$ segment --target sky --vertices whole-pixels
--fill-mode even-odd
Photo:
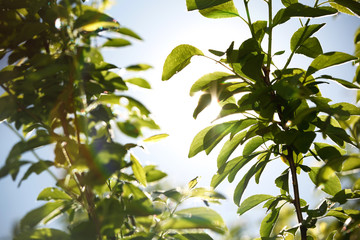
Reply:
[[[239,18],[225,19],[209,19],[202,16],[197,11],[187,12],[185,0],[118,0],[107,12],[122,24],[136,32],[145,40],[141,41],[133,40],[133,45],[122,49],[105,49],[103,53],[106,60],[120,67],[124,67],[138,63],[149,63],[154,69],[139,74],[151,83],[152,91],[134,87],[130,93],[146,105],[161,128],[161,132],[170,134],[168,138],[160,142],[146,144],[145,149],[134,153],[143,164],[154,164],[169,175],[165,183],[170,187],[184,186],[197,175],[201,177],[199,186],[209,187],[211,178],[216,172],[216,159],[220,144],[208,157],[203,152],[190,160],[187,156],[191,142],[196,133],[211,124],[219,109],[215,104],[199,115],[198,119],[194,120],[192,114],[197,104],[198,96],[190,97],[189,93],[192,83],[206,73],[227,70],[205,58],[195,57],[187,68],[166,82],[161,81],[162,67],[167,56],[178,44],[189,44],[201,49],[206,55],[212,55],[206,50],[211,49],[225,51],[233,40],[236,46],[251,36],[245,25]],[[19,187],[8,177],[0,180],[0,240],[10,239],[12,226],[18,220],[28,211],[40,205],[36,200],[37,195],[43,188],[55,185],[49,174],[45,173],[38,176],[32,176]],[[324,52],[337,50],[349,53],[354,53],[353,37],[356,30],[360,25],[360,19],[345,15],[327,18],[327,25],[316,34],[323,46]],[[217,190],[228,197],[220,206],[210,205],[216,210],[220,212],[229,227],[236,223],[248,223],[248,225],[258,225],[260,218],[264,217],[265,211],[260,208],[241,217],[236,215],[236,208],[232,200],[232,193],[246,168],[238,174],[233,184],[222,183]],[[253,194],[263,193],[268,194],[278,194],[279,190],[275,189],[273,185],[275,177],[288,167],[280,162],[269,166],[265,172],[259,185],[251,182],[244,195],[243,199]],[[289,39],[300,25],[298,21],[292,19],[289,24],[280,26],[275,30],[273,52],[286,50],[285,54],[289,54]],[[323,87],[325,95],[337,102],[354,102],[356,92],[340,88],[334,83]],[[18,139],[4,124],[0,124],[0,165],[2,165],[11,147]],[[315,192],[307,176],[301,174],[300,179],[300,190],[305,199],[313,199],[312,204],[319,204],[323,195]],[[328,70],[333,76],[352,81],[355,69],[350,63]],[[266,20],[264,1],[252,0],[250,6],[254,13],[253,20]],[[311,61],[301,56],[294,56],[293,65],[306,67]],[[51,159],[52,152],[46,149],[41,149],[37,152],[45,159]],[[241,15],[244,16],[242,1],[234,1]],[[249,234],[256,235],[259,230],[250,226],[247,230]],[[279,56],[276,60],[278,65],[283,66],[285,59]],[[322,23],[326,19],[315,19],[310,23]],[[30,155],[24,155],[24,159],[33,157]],[[201,203],[189,203],[190,207]],[[281,6],[275,5],[276,10]]]

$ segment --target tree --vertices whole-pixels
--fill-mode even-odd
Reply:
[[[139,101],[125,93],[131,85],[150,89],[150,85],[145,79],[137,78],[123,79],[115,70],[122,68],[128,71],[143,71],[149,69],[150,65],[142,63],[125,67],[119,67],[104,61],[101,52],[101,48],[117,48],[130,45],[132,40],[141,40],[140,36],[130,29],[124,27],[114,18],[104,13],[104,9],[108,1],[95,0],[85,4],[78,0],[38,0],[32,1],[12,0],[0,2],[0,59],[7,59],[8,65],[0,71],[0,85],[4,92],[0,98],[0,121],[11,129],[21,139],[11,149],[0,171],[0,178],[10,175],[16,181],[21,167],[28,167],[24,175],[19,181],[19,185],[31,175],[47,172],[55,179],[56,185],[42,190],[38,196],[38,200],[47,202],[41,206],[27,213],[21,221],[14,239],[116,239],[212,239],[200,229],[208,229],[220,233],[225,232],[226,227],[219,214],[207,207],[198,207],[178,210],[178,206],[190,198],[199,198],[206,202],[217,202],[225,197],[215,191],[196,187],[197,179],[190,181],[188,186],[182,189],[161,189],[150,191],[145,186],[158,182],[167,175],[152,165],[143,166],[132,150],[143,148],[131,140],[143,136],[146,130],[158,130],[159,126],[151,119],[149,109]],[[64,217],[67,230],[39,227],[60,216]],[[52,148],[54,152],[54,160],[43,160],[35,153],[38,147]],[[158,134],[143,140],[143,145],[150,141],[156,141],[168,135]],[[28,152],[32,153],[37,161],[27,161],[22,159],[22,155]],[[54,168],[61,169],[63,174],[59,177],[53,172]],[[119,140],[114,134],[122,136]]]
[[[359,171],[359,143],[358,128],[360,111],[358,107],[347,102],[331,104],[331,99],[323,97],[318,85],[332,81],[351,89],[359,89],[359,69],[353,83],[327,74],[320,75],[318,71],[347,62],[359,63],[359,33],[356,34],[355,42],[357,51],[355,56],[337,51],[323,52],[320,41],[313,35],[326,24],[310,24],[313,18],[332,16],[340,12],[360,16],[360,2],[353,0],[349,1],[335,0],[326,2],[314,1],[312,6],[302,4],[296,0],[282,1],[283,7],[275,13],[272,0],[265,0],[268,11],[267,21],[261,20],[253,21],[248,0],[243,1],[245,16],[240,15],[232,0],[205,1],[199,0],[186,0],[188,11],[198,10],[203,16],[210,18],[222,18],[237,17],[247,24],[251,36],[237,48],[233,42],[226,50],[208,50],[214,57],[207,56],[198,48],[185,44],[176,47],[169,55],[164,63],[162,80],[167,80],[186,67],[194,56],[207,57],[225,68],[226,72],[213,72],[202,77],[193,84],[189,93],[202,92],[199,102],[193,113],[194,118],[216,98],[222,108],[217,119],[220,123],[205,128],[196,135],[190,148],[189,158],[204,150],[208,155],[223,139],[227,138],[217,158],[218,171],[212,179],[211,186],[215,188],[227,177],[229,182],[233,182],[237,173],[247,164],[251,164],[251,168],[239,182],[234,190],[234,202],[238,207],[238,214],[242,214],[263,202],[268,213],[260,224],[260,238],[282,238],[299,233],[302,239],[310,238],[308,229],[315,228],[317,220],[327,217],[335,217],[343,223],[342,229],[330,233],[329,237],[347,238],[353,233],[358,235],[360,213],[357,209],[347,208],[345,204],[348,200],[359,199],[358,179],[351,189],[343,189],[338,176]],[[242,201],[243,194],[250,180],[254,177],[257,184],[270,162],[283,160],[286,167],[282,174],[275,179],[275,185],[281,190],[277,196],[261,194],[254,195]],[[272,45],[276,37],[272,31],[281,24],[285,24],[292,18],[299,18],[300,28],[295,31],[290,40],[290,52],[284,65],[280,67],[276,62],[276,56],[283,55],[285,51],[272,53]],[[301,172],[306,172],[315,185],[329,195],[316,209],[311,209],[305,200],[301,198],[297,176]],[[276,232],[272,232],[282,207],[289,205],[295,209],[298,225]],[[289,67],[296,53],[312,59],[306,70],[299,67]],[[242,155],[231,158],[233,151],[243,145]],[[307,163],[306,159],[314,159],[323,165],[318,167]],[[229,117],[234,117],[232,121],[220,121]],[[320,141],[320,137],[327,141]]]

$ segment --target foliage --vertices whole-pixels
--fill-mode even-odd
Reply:
[[[139,101],[125,93],[131,85],[146,88],[151,88],[150,84],[143,78],[123,79],[118,73],[119,68],[129,71],[141,71],[149,69],[150,65],[142,63],[125,67],[119,67],[105,61],[99,50],[110,47],[115,48],[129,46],[133,40],[142,40],[139,36],[102,11],[109,1],[91,1],[85,5],[80,0],[5,0],[0,0],[0,59],[7,60],[9,64],[0,71],[0,85],[4,92],[0,98],[0,120],[19,136],[20,141],[13,146],[0,170],[0,177],[11,176],[13,180],[19,179],[19,169],[27,166],[27,170],[20,180],[19,185],[31,175],[47,172],[53,176],[56,186],[43,189],[38,196],[38,201],[46,201],[43,205],[27,213],[21,221],[18,233],[14,239],[141,239],[212,239],[202,229],[209,229],[222,234],[227,229],[220,215],[207,207],[200,207],[176,210],[188,198],[199,198],[206,202],[216,202],[224,197],[214,191],[196,187],[197,179],[192,180],[188,188],[150,191],[144,187],[155,184],[167,175],[152,165],[143,166],[132,150],[143,147],[131,141],[144,135],[146,129],[159,130],[158,125],[150,118],[150,110]],[[67,220],[66,231],[39,227],[61,216]],[[39,147],[53,148],[55,158],[51,161],[40,158],[35,151]],[[23,160],[22,155],[28,152],[33,153],[37,161],[33,162]],[[164,138],[167,134],[159,134],[144,140],[144,144]],[[53,172],[54,168],[62,170],[63,175],[59,178]],[[115,138],[114,133],[121,135],[121,139]]]
[[[314,1],[313,7],[294,0],[282,0],[283,7],[273,14],[273,0],[265,0],[268,8],[268,20],[252,21],[249,0],[242,1],[246,16],[240,16],[232,0],[207,1],[203,0],[186,0],[188,11],[197,10],[204,16],[210,18],[238,17],[248,25],[251,36],[236,48],[234,42],[224,51],[209,50],[215,57],[208,56],[196,47],[189,45],[178,45],[168,56],[164,64],[162,79],[167,80],[186,67],[193,56],[206,57],[221,65],[228,71],[209,73],[195,82],[191,89],[191,94],[202,92],[198,105],[194,111],[194,118],[211,103],[211,98],[216,97],[221,107],[216,124],[205,128],[196,135],[190,147],[189,158],[204,150],[208,155],[223,139],[227,139],[221,149],[217,159],[217,172],[212,179],[211,186],[215,188],[227,177],[229,182],[233,182],[238,172],[247,164],[251,166],[234,189],[234,200],[240,215],[260,204],[264,204],[267,214],[262,221],[260,228],[260,238],[265,239],[280,239],[296,235],[304,239],[311,238],[307,230],[315,228],[318,220],[327,217],[334,217],[342,223],[338,229],[330,233],[328,239],[356,237],[359,230],[360,212],[355,208],[349,208],[345,203],[351,200],[360,198],[359,179],[357,179],[351,189],[341,187],[340,175],[359,173],[359,122],[360,109],[355,105],[344,102],[332,104],[330,99],[322,96],[319,88],[320,84],[332,81],[351,89],[360,89],[359,67],[353,82],[351,82],[318,72],[326,72],[326,68],[349,62],[359,63],[359,30],[355,36],[356,51],[355,56],[337,51],[323,52],[320,41],[313,35],[326,24],[310,24],[313,18],[332,16],[340,12],[360,16],[360,2],[353,0],[345,1],[335,0],[326,2]],[[249,182],[253,177],[258,184],[264,171],[269,171],[269,163],[281,159],[286,165],[286,169],[275,180],[275,184],[280,190],[280,195],[271,195],[257,194],[243,200],[242,196]],[[272,53],[272,43],[276,40],[273,31],[277,26],[287,23],[291,18],[299,18],[300,28],[295,31],[290,40],[290,53],[284,66],[280,68],[276,61],[276,56],[283,55],[285,51]],[[314,184],[328,195],[320,204],[318,208],[311,209],[305,200],[301,199],[298,180],[300,172],[306,172]],[[274,232],[274,226],[279,217],[281,209],[287,206],[293,206],[299,225]],[[295,54],[300,54],[312,60],[306,70],[296,67],[289,67]],[[232,156],[234,151],[241,147],[243,148],[241,156]],[[314,159],[318,162],[312,166],[308,159]],[[227,121],[228,117],[234,120]]]

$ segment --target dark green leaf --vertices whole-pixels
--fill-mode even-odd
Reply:
[[[289,191],[289,171],[287,171],[281,175],[277,178],[276,178],[275,182],[276,186],[282,190],[283,190],[288,193]]]
[[[334,1],[336,3],[349,9],[357,15],[360,16],[360,3],[354,0],[331,0]]]
[[[343,86],[347,88],[354,89],[360,89],[360,88],[357,84],[356,86],[355,84],[342,79],[331,77],[333,76],[326,75],[322,75],[317,78],[320,78],[332,80],[337,82]]]
[[[192,57],[195,56],[203,56],[204,54],[198,49],[190,45],[183,44],[178,46],[174,49],[172,51],[168,56],[166,59],[163,67],[162,80],[169,80],[172,76],[180,71],[184,68],[189,64]]]
[[[180,229],[207,229],[212,230],[218,233],[224,233],[226,230],[226,226],[223,220],[220,215],[213,210],[209,208],[201,207],[197,207],[199,208],[194,208],[186,209],[175,212],[174,216],[165,220],[161,222],[161,230]]]
[[[54,165],[55,164],[51,161],[44,161],[40,160],[39,162],[35,163],[33,163],[25,173],[23,177],[20,181],[18,185],[19,186],[21,185],[22,181],[26,180],[32,173],[36,173],[38,175],[44,171],[45,171],[50,167]]]
[[[281,24],[287,21],[292,17],[320,17],[328,15],[332,15],[337,13],[337,10],[333,8],[329,7],[319,7],[315,8],[301,4],[302,3],[293,3],[287,7],[279,10],[275,16],[273,22],[273,26],[275,26],[279,24]]]
[[[312,35],[325,25],[326,24],[316,24],[312,25],[306,26],[300,28],[295,32],[291,38],[290,43],[291,52],[292,51],[296,51],[298,48],[299,47],[304,44],[305,41],[308,40],[311,35]]]
[[[237,213],[240,215],[244,214],[244,213],[253,208],[259,204],[273,197],[274,196],[262,194],[258,194],[249,197],[242,202],[238,209]]]
[[[193,116],[194,119],[196,119],[199,113],[205,109],[208,105],[210,105],[212,97],[211,94],[204,94],[200,96],[198,104],[194,111]]]
[[[233,0],[214,0],[210,1],[206,0],[186,0],[187,10],[189,11],[196,10],[200,10],[204,9],[209,8],[220,5],[227,2],[231,1]]]
[[[286,7],[290,6],[292,4],[298,3],[298,0],[281,0],[282,4]]]
[[[265,237],[269,237],[272,231],[279,216],[280,208],[274,208],[276,209],[272,209],[270,213],[262,220],[260,228],[260,235],[262,238]]]
[[[114,39],[110,39],[103,44],[103,47],[122,47],[126,46],[131,45],[130,41],[126,40],[127,39],[117,38],[112,38]]]
[[[147,70],[151,68],[152,68],[152,66],[147,64],[141,63],[139,64],[131,65],[127,67],[126,66],[126,70],[131,71],[142,71]]]
[[[15,98],[11,96],[4,96],[0,97],[0,122],[1,122],[16,113],[17,105]]]
[[[316,37],[312,37],[305,40],[296,51],[296,53],[302,54],[309,57],[314,58],[323,53],[323,51],[321,45],[319,41]]]
[[[345,53],[339,52],[329,52],[320,55],[313,60],[308,69],[306,73],[306,77],[322,69],[333,66],[348,62],[354,60],[358,59],[357,58],[351,55]]]
[[[298,133],[295,140],[293,144],[298,151],[303,153],[307,153],[312,143],[316,136],[316,133],[314,132],[298,132]]]

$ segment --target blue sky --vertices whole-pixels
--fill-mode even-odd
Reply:
[[[170,137],[161,142],[146,145],[146,151],[135,152],[141,162],[145,164],[156,164],[162,170],[169,174],[167,182],[173,186],[182,186],[195,177],[201,176],[200,185],[205,187],[209,186],[212,175],[216,172],[216,149],[209,157],[202,153],[189,160],[187,156],[191,141],[197,132],[209,125],[216,115],[214,107],[200,114],[198,120],[192,119],[192,114],[197,102],[197,97],[189,97],[189,91],[192,83],[206,73],[225,70],[205,59],[195,58],[189,67],[166,82],[161,81],[162,66],[167,56],[176,45],[184,43],[196,46],[206,54],[208,49],[226,50],[232,41],[238,46],[250,36],[243,22],[239,19],[207,19],[195,11],[187,13],[185,0],[118,0],[108,12],[124,26],[130,28],[143,37],[144,41],[134,41],[133,46],[115,50],[109,49],[103,52],[107,61],[121,67],[137,63],[149,63],[155,68],[145,73],[141,73],[153,86],[153,90],[146,90],[134,88],[131,93],[143,102],[152,112],[154,117],[162,128],[162,132],[170,133]],[[7,239],[11,234],[11,226],[27,212],[42,203],[36,201],[37,194],[45,187],[54,185],[52,179],[45,173],[38,176],[31,176],[30,180],[24,182],[20,188],[8,177],[0,180],[1,197],[0,202],[0,240]],[[355,31],[360,25],[360,20],[354,17],[339,15],[341,16],[327,18],[327,25],[316,34],[323,45],[324,52],[336,50],[350,53],[354,52],[353,37]],[[233,203],[231,194],[243,172],[240,172],[233,184],[221,184],[218,190],[227,195],[228,200],[221,205],[215,207],[227,222],[229,226],[236,221],[245,222],[250,219],[257,223],[255,218],[264,216],[265,212],[261,209],[255,211],[255,215],[251,214],[240,217],[236,216],[236,208]],[[278,190],[272,187],[276,175],[284,170],[286,166],[280,164],[271,166],[264,174],[260,185],[251,183],[243,198],[256,193],[278,194]],[[275,39],[273,52],[284,50],[289,54],[289,40],[291,36],[300,26],[297,20],[291,20],[289,24],[280,26],[274,33]],[[5,158],[11,147],[19,139],[4,126],[0,123],[0,166]],[[325,95],[334,99],[338,102],[342,101],[353,102],[355,98],[355,92],[339,88],[335,83],[324,87]],[[355,68],[348,64],[330,69],[331,75],[351,81],[354,74]],[[253,21],[268,18],[264,13],[265,4],[261,1],[252,0],[249,7],[254,10]],[[313,189],[309,184],[308,176],[300,175],[300,189],[306,197],[314,198]],[[296,56],[293,63],[305,67],[311,62],[301,56]],[[48,150],[40,150],[39,154],[46,159],[51,159],[52,152]],[[242,1],[234,1],[239,11],[243,16]],[[278,64],[282,66],[285,60],[278,57]],[[325,19],[315,19],[312,23],[321,22]],[[257,234],[257,229],[250,229],[250,233]],[[25,155],[24,158],[31,158],[31,155]],[[313,204],[320,203],[318,198]]]

